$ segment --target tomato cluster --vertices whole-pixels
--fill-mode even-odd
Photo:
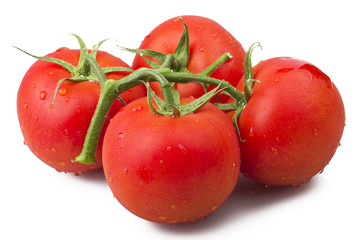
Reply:
[[[88,51],[83,41],[77,36],[80,46],[79,50],[62,48],[44,57],[34,57],[38,59],[25,75],[18,91],[17,108],[20,126],[27,146],[41,160],[58,171],[78,174],[102,167],[108,183],[116,199],[126,208],[137,216],[150,221],[164,223],[192,222],[205,217],[222,205],[234,190],[240,173],[260,183],[271,186],[297,186],[309,180],[324,169],[331,159],[340,143],[345,123],[345,111],[340,94],[328,76],[311,63],[291,57],[278,57],[262,61],[252,68],[251,55],[255,45],[246,52],[234,36],[213,20],[197,16],[185,16],[171,19],[161,24],[146,36],[138,49],[126,49],[136,53],[132,67],[113,55],[98,50],[103,41]]]

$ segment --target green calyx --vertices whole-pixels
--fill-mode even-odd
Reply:
[[[86,54],[96,58],[98,50],[103,43],[109,39],[106,39],[93,46],[89,54],[86,45],[82,39],[78,36],[74,34],[70,34],[77,39],[80,47],[80,55],[79,60],[77,66],[75,66],[70,63],[60,59],[50,57],[46,57],[36,56],[29,53],[19,48],[14,46],[14,48],[18,49],[28,55],[40,60],[57,64],[65,69],[70,73],[72,77],[59,80],[56,88],[54,92],[53,105],[55,101],[56,95],[55,94],[60,86],[64,81],[75,82],[80,82],[92,80],[95,81],[100,82],[100,84],[104,83],[104,78],[100,79],[99,77],[100,75],[95,73],[92,69],[89,64],[85,59]],[[133,70],[129,68],[121,67],[107,67],[101,69],[102,73],[104,74],[112,72],[132,72]]]
[[[252,94],[253,90],[254,82],[260,82],[254,78],[252,67],[252,63],[251,60],[253,51],[256,47],[260,47],[262,50],[262,47],[259,42],[255,42],[257,43],[252,44],[246,54],[244,63],[245,67],[244,84],[244,91],[246,102],[248,102]]]

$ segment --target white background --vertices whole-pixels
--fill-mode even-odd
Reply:
[[[0,239],[141,239],[233,239],[331,239],[361,239],[360,219],[361,213],[360,175],[361,167],[360,145],[361,123],[360,111],[361,65],[361,22],[359,1],[248,1],[135,1],[73,1],[21,1],[13,0],[0,7],[1,42],[0,47],[1,104],[0,145],[1,149],[0,198]],[[107,37],[117,39],[122,46],[137,48],[144,37],[156,26],[167,19],[184,14],[200,15],[214,19],[234,35],[246,49],[254,42],[260,41],[264,50],[255,49],[253,63],[272,57],[289,56],[300,58],[313,63],[329,75],[340,91],[344,101],[346,112],[346,126],[340,147],[322,175],[317,176],[309,183],[297,188],[268,189],[242,178],[228,201],[205,220],[191,224],[170,226],[151,223],[134,216],[128,212],[114,199],[101,171],[82,175],[78,177],[71,174],[58,173],[33,156],[24,144],[17,120],[16,107],[16,93],[23,76],[35,60],[11,47],[15,45],[37,55],[44,55],[64,46],[76,49],[77,41],[68,34],[73,33],[80,35],[90,47]],[[120,57],[131,65],[133,55],[114,48],[114,42],[107,42],[100,48]]]

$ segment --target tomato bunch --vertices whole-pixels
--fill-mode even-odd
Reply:
[[[32,56],[38,59],[25,75],[18,91],[17,107],[20,126],[27,146],[41,160],[58,171],[78,174],[102,167],[108,183],[116,199],[131,212],[146,220],[167,224],[197,221],[213,212],[226,201],[234,189],[240,173],[262,184],[272,186],[297,186],[308,181],[328,164],[339,145],[345,123],[345,112],[341,96],[328,76],[311,63],[291,57],[278,57],[262,61],[252,68],[251,54],[257,44],[252,45],[247,52],[229,32],[213,20],[197,16],[183,16],[168,20],[158,26],[146,36],[138,49],[122,48],[136,54],[132,67],[114,56],[98,49],[104,41],[88,50],[81,38],[75,35],[80,45],[80,49],[74,50],[62,48],[44,57]]]

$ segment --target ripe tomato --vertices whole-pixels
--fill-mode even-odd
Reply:
[[[233,58],[225,63],[216,70],[210,76],[221,80],[225,80],[236,86],[239,80],[244,75],[244,67],[243,67],[245,52],[242,46],[229,32],[216,22],[210,19],[198,16],[182,16],[183,21],[187,24],[189,32],[189,47],[190,51],[187,69],[191,72],[196,74],[201,72],[209,66],[225,52],[229,52]],[[184,29],[184,26],[178,17],[167,20],[150,32],[150,34],[145,37],[139,48],[153,50],[168,54],[174,53]],[[204,94],[204,87],[198,83],[190,83],[188,84],[175,84],[175,87],[182,97],[193,97],[197,98]],[[140,55],[136,55],[132,65],[134,69],[145,67],[149,65],[144,61]],[[161,94],[161,89],[158,83],[151,83],[152,88],[156,94]],[[224,102],[229,98],[225,95],[222,95],[219,101]],[[212,85],[209,89],[215,88]]]
[[[292,58],[279,57],[260,62],[253,69],[255,78],[262,83],[255,82],[254,90],[248,103],[238,119],[242,141],[241,143],[242,161],[241,171],[247,176],[261,183],[268,185],[297,185],[310,180],[313,176],[322,171],[331,159],[339,145],[345,123],[345,113],[342,99],[336,87],[327,75],[313,65],[305,61]],[[244,78],[242,79],[237,88],[242,91]]]
[[[70,73],[62,67],[56,64],[43,61],[36,61],[29,69],[25,75],[18,91],[17,102],[17,108],[20,125],[26,144],[35,155],[45,163],[59,171],[64,172],[71,172],[78,173],[102,167],[101,158],[101,149],[103,134],[100,139],[97,155],[98,165],[88,165],[71,162],[81,151],[87,130],[96,107],[100,92],[100,85],[96,82],[86,82],[72,83],[65,81],[61,84],[57,93],[54,105],[52,105],[53,98],[57,84],[60,79],[68,78],[72,77]],[[61,48],[47,56],[50,57],[61,59],[77,66],[80,54],[80,50],[72,50],[65,48]],[[101,67],[117,66],[122,67],[128,67],[128,65],[121,60],[105,52],[98,51],[97,56],[97,60]],[[145,96],[145,89],[141,88],[135,88],[121,95],[125,102],[129,102],[137,98]],[[123,105],[118,99],[114,103],[107,117],[104,130],[110,119]],[[107,74],[107,77],[117,80],[125,76],[123,73],[117,72]]]
[[[131,212],[144,219],[155,222],[166,223],[191,222],[204,217],[217,209],[227,198],[233,190],[238,179],[240,163],[240,153],[237,135],[231,122],[223,112],[209,103],[194,113],[178,117],[159,116],[151,112],[146,99],[142,98],[134,101],[122,109],[111,121],[108,127],[104,138],[103,153],[103,166],[106,178],[111,189],[118,201]],[[191,101],[183,99],[181,101]]]

